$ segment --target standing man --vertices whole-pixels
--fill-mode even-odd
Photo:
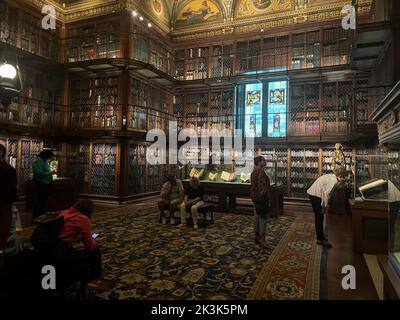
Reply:
[[[261,156],[257,156],[254,160],[254,169],[251,175],[251,198],[254,204],[254,221],[255,243],[259,244],[263,248],[267,248],[267,245],[265,241],[266,227],[266,223],[267,215],[269,211],[269,203],[270,183],[269,179],[264,170],[266,163],[265,159]]]
[[[172,175],[168,175],[167,180],[162,187],[160,198],[162,199],[158,200],[158,206],[161,214],[162,224],[166,224],[166,219],[164,209],[165,205],[169,205],[170,215],[170,221],[171,225],[175,225],[174,213],[176,209],[181,204],[184,199],[184,189],[181,180],[177,179],[175,175],[171,174]]]
[[[13,218],[13,204],[17,199],[17,177],[16,170],[12,166],[7,163],[5,159],[6,153],[6,148],[2,145],[0,145],[0,275],[4,270],[4,258],[8,253],[7,248],[7,244],[10,234]]]
[[[317,179],[307,191],[314,212],[315,220],[315,224],[317,239],[317,244],[322,245],[330,249],[332,246],[325,237],[323,228],[324,220],[324,215],[327,211],[328,206],[330,198],[333,192],[335,185],[339,182],[345,181],[347,175],[347,171],[344,168],[340,167],[334,171],[334,174],[327,174],[322,176]]]
[[[51,160],[54,156],[53,152],[49,150],[43,150],[40,154],[37,160],[33,163],[32,167],[33,171],[33,178],[34,182],[33,187],[33,208],[32,217],[33,221],[40,216],[43,215],[46,207],[48,198],[53,192],[53,175],[56,172],[52,172],[50,165]]]

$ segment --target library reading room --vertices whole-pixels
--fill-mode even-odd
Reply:
[[[62,300],[248,300],[397,300],[400,294],[400,0],[0,0],[0,300],[31,298]]]

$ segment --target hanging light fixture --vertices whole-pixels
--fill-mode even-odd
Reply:
[[[17,63],[15,66],[11,64],[6,61],[0,63],[0,102],[3,106],[7,108],[11,103],[12,99],[18,96],[22,89],[22,80],[19,68]]]
[[[3,78],[7,79],[14,80],[17,74],[17,69],[12,65],[7,63],[3,63],[5,64],[0,65],[0,77]]]

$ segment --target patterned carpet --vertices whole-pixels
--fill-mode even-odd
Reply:
[[[267,230],[268,249],[264,250],[255,245],[252,229],[252,216],[246,215],[215,213],[215,224],[195,230],[186,226],[182,229],[172,226],[157,223],[158,214],[154,205],[130,205],[98,214],[94,220],[94,232],[99,233],[98,242],[103,252],[103,279],[90,284],[95,293],[94,299],[218,299],[318,299],[320,295],[320,268],[321,252],[315,245],[312,216],[308,214],[286,214],[275,219],[268,219]]]

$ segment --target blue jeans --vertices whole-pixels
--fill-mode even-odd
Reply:
[[[266,233],[266,227],[267,215],[259,215],[257,214],[255,208],[254,210],[254,231],[255,235],[258,235],[262,237],[265,237]]]

